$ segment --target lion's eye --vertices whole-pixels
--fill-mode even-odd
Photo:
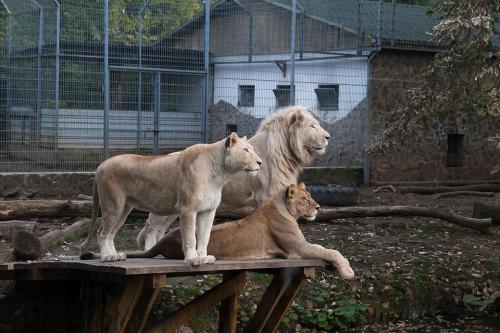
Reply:
[[[249,148],[244,148],[243,150],[249,153],[249,151],[250,153]]]

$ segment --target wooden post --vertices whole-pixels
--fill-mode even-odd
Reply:
[[[124,286],[111,286],[94,282],[93,281],[87,282],[84,290],[84,294],[86,299],[86,307],[87,319],[85,331],[91,333],[103,332],[120,333],[124,332],[131,317],[135,306],[138,301],[144,285],[145,276],[132,276],[127,278]]]
[[[228,280],[224,281],[204,294],[196,298],[185,306],[179,309],[167,318],[145,330],[149,333],[168,333],[175,332],[176,329],[183,324],[193,319],[201,313],[206,311],[221,301],[237,293],[243,287],[245,280],[245,272],[238,272],[235,276]]]
[[[166,286],[166,275],[153,275],[151,276],[147,276],[144,284],[142,292],[138,301],[134,309],[131,317],[127,327],[127,333],[137,333],[142,332],[146,323],[153,306],[159,293],[162,288]]]
[[[238,303],[238,299],[239,293],[235,292],[221,302],[219,313],[219,320],[218,333],[237,333],[237,319]],[[225,272],[223,275],[223,282],[228,281],[236,275],[232,272]]]
[[[314,274],[314,268],[298,267],[300,268],[293,268],[281,269],[279,273],[274,277],[271,283],[265,292],[254,315],[245,330],[246,333],[276,332],[279,324],[289,308],[302,286],[306,278]]]

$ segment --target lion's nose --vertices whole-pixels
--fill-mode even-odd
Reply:
[[[316,211],[317,210],[321,207],[320,206],[318,203],[315,207]]]
[[[259,167],[262,165],[262,161],[258,160],[257,163]]]
[[[331,137],[329,133],[326,133],[325,135],[325,139],[327,140],[331,139],[329,138]]]

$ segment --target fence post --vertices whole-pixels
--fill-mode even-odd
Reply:
[[[142,102],[142,33],[143,29],[142,22],[144,12],[148,5],[151,0],[146,0],[143,5],[139,12],[138,21],[138,32],[139,36],[138,37],[139,59],[139,68],[138,87],[137,118],[137,126],[136,145],[136,149],[139,150],[140,146],[140,134],[141,126],[142,118],[141,120]]]
[[[159,119],[161,100],[161,76],[160,72],[156,72],[155,79],[155,86],[154,113],[153,126],[154,132],[153,130],[154,138],[154,145],[153,149],[155,154],[159,154]]]
[[[35,0],[31,0],[32,4],[39,9],[39,18],[37,56],[37,90],[36,113],[36,138],[37,142],[41,142],[41,126],[42,118],[41,114],[42,96],[42,60],[43,42],[44,20],[44,14],[43,7]]]
[[[390,45],[393,46],[394,44],[394,38],[393,38],[395,23],[395,18],[396,4],[396,0],[392,0],[391,11],[391,21],[390,40]]]
[[[57,7],[56,16],[56,51],[55,76],[56,74],[55,81],[55,110],[56,108],[55,122],[56,126],[55,131],[55,135],[54,149],[57,149],[58,145],[59,123],[59,110],[60,88],[60,5],[58,0],[54,0]]]
[[[205,0],[205,5],[204,9],[205,13],[204,39],[204,70],[205,72],[203,89],[204,93],[204,97],[202,119],[202,135],[203,143],[207,143],[208,140],[207,135],[207,121],[209,102],[209,51],[210,29],[210,0]]]
[[[13,15],[3,1],[2,2],[9,16],[8,17],[7,45],[8,48],[7,53],[7,83],[6,90],[7,88],[6,95],[6,119],[8,131],[5,138],[7,142],[10,142],[11,131],[10,118],[11,105],[12,103],[11,86],[12,74],[11,76],[12,66],[11,60],[12,54],[12,15]]]
[[[361,54],[362,50],[362,35],[361,37],[362,31],[362,12],[361,14],[362,9],[362,5],[360,0],[357,0],[357,26],[357,53],[358,55]]]
[[[104,159],[107,159],[109,156],[109,120],[110,98],[109,66],[109,0],[104,0],[104,15],[103,19],[104,41],[104,69],[103,67],[104,75],[104,112],[103,135],[103,143]]]
[[[290,98],[289,105],[295,105],[295,56],[296,24],[297,4],[297,0],[292,0],[292,9],[291,26],[290,55],[291,59],[290,74]]]

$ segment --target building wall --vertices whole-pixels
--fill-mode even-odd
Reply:
[[[427,131],[410,138],[402,144],[399,152],[384,155],[379,153],[370,156],[370,182],[410,181],[487,180],[500,179],[500,175],[491,175],[490,173],[496,163],[500,162],[499,153],[492,144],[487,142],[487,138],[497,133],[500,126],[500,119],[494,120],[481,118],[465,114],[456,114],[448,118],[433,122]],[[420,52],[384,51],[373,57],[370,68],[369,93],[369,132],[371,137],[381,132],[390,121],[388,111],[405,105],[407,101],[406,90],[412,86],[426,63],[431,59],[432,54]],[[447,167],[448,134],[464,134],[464,165],[460,167]]]
[[[242,1],[253,15],[253,35],[252,46],[254,54],[289,52],[290,48],[291,18],[291,11],[287,9],[258,0],[246,0]],[[215,55],[231,55],[246,54],[248,50],[248,43],[249,35],[247,14],[236,4],[229,2],[219,9],[224,13],[220,14],[215,9],[211,17],[210,36],[210,52]],[[329,50],[342,48],[347,49],[356,48],[357,40],[356,33],[304,16],[304,35],[303,46],[304,50]],[[203,50],[204,32],[203,23],[198,21],[186,27],[164,41],[174,48],[199,50]],[[299,39],[300,31],[300,13],[298,13],[296,31],[296,44],[298,49],[300,44]]]
[[[347,58],[296,62],[295,84],[296,90],[296,104],[307,106],[323,121],[332,123],[344,117],[366,97],[367,87],[367,73],[368,67],[367,57]],[[266,117],[276,111],[276,100],[273,90],[278,85],[290,85],[290,72],[288,68],[285,76],[274,62],[260,63],[216,64],[214,72],[214,103],[223,100],[233,105],[238,106],[238,85],[255,85],[255,105],[251,107],[239,107],[240,111],[249,115],[260,118]],[[319,110],[315,91],[319,84],[339,84],[339,110]],[[260,56],[256,60],[286,59],[286,55],[275,55],[273,56]],[[237,61],[240,57],[217,57],[214,61],[219,62]]]

